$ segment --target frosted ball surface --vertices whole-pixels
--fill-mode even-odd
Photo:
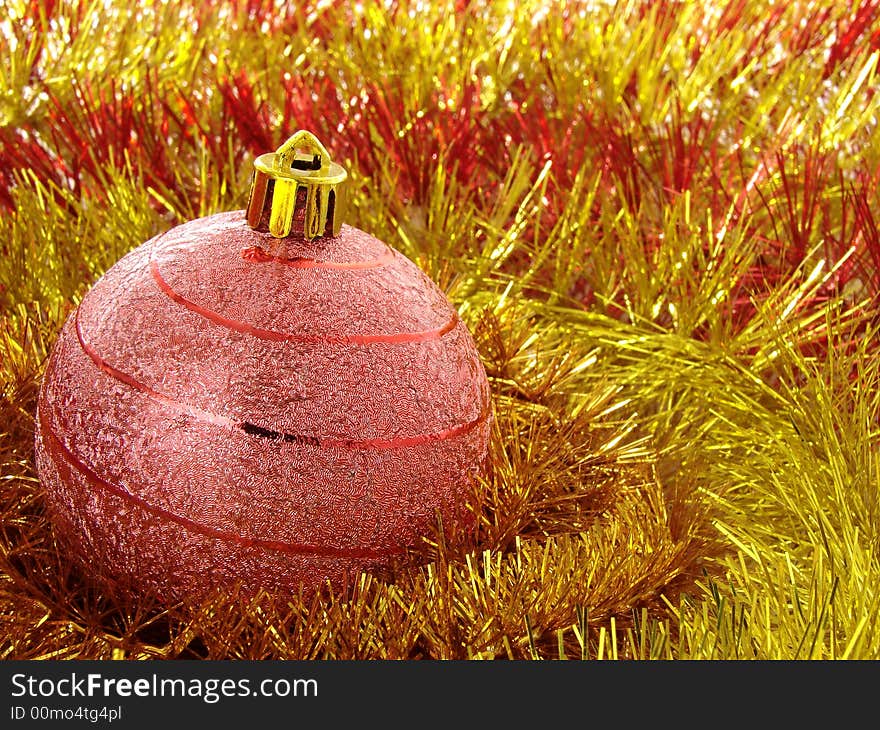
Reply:
[[[328,581],[339,587],[362,571],[387,564],[430,531],[438,514],[446,521],[466,520],[464,505],[472,479],[485,465],[491,416],[488,381],[471,337],[444,294],[407,258],[361,230],[344,225],[339,236],[314,240],[276,239],[247,227],[243,210],[194,220],[155,237],[128,254],[100,279],[65,324],[47,365],[37,409],[36,463],[57,530],[89,568],[123,587],[167,600],[200,596],[217,587],[311,592]]]

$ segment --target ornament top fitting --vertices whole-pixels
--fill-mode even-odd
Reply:
[[[332,161],[327,150],[313,133],[301,129],[295,133],[273,153],[262,154],[254,162],[255,171],[247,211],[247,223],[252,229],[267,231],[274,237],[283,238],[289,235],[301,235],[308,240],[321,236],[337,236],[341,230],[344,206],[342,184],[347,179],[347,171],[340,165]],[[297,230],[301,220],[303,229]]]

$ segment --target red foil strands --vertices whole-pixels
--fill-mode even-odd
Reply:
[[[66,323],[49,361],[38,404],[36,462],[59,533],[89,568],[121,589],[150,594],[164,601],[200,597],[217,588],[311,593],[328,582],[340,589],[361,571],[386,567],[434,528],[438,514],[445,524],[468,524],[465,502],[473,478],[485,466],[491,417],[488,382],[471,336],[444,295],[412,262],[363,231],[344,225],[339,236],[306,241],[301,237],[277,239],[247,227],[243,210],[188,222],[138,247],[104,275]]]

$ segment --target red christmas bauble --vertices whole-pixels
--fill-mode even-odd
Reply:
[[[446,524],[467,522],[465,504],[472,478],[485,467],[491,415],[488,382],[470,334],[443,293],[410,260],[367,233],[340,223],[332,206],[309,210],[303,186],[290,188],[298,210],[285,210],[294,228],[316,211],[328,219],[326,235],[266,232],[267,208],[252,200],[251,210],[225,213],[187,222],[141,245],[105,273],[66,322],[47,365],[37,408],[36,463],[56,529],[88,567],[117,585],[166,600],[201,596],[218,587],[309,593],[327,583],[340,587],[360,572],[387,565],[432,530],[439,516]],[[256,193],[280,205],[284,171]]]

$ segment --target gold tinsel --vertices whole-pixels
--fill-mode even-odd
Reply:
[[[130,23],[131,4],[0,1],[0,392],[0,658],[876,658],[880,652],[877,291],[880,244],[875,218],[880,148],[876,127],[877,22],[844,3],[517,2],[357,3],[143,3]],[[248,605],[224,595],[197,606],[118,604],[60,551],[46,518],[32,460],[33,416],[41,371],[61,323],[97,277],[128,250],[179,221],[244,206],[254,150],[272,150],[288,128],[312,127],[352,172],[351,221],[405,252],[446,289],[476,338],[493,386],[496,414],[490,478],[474,486],[473,507],[480,521],[477,544],[454,549],[439,525],[414,562],[383,576],[364,576],[349,594],[310,601],[264,595]]]

